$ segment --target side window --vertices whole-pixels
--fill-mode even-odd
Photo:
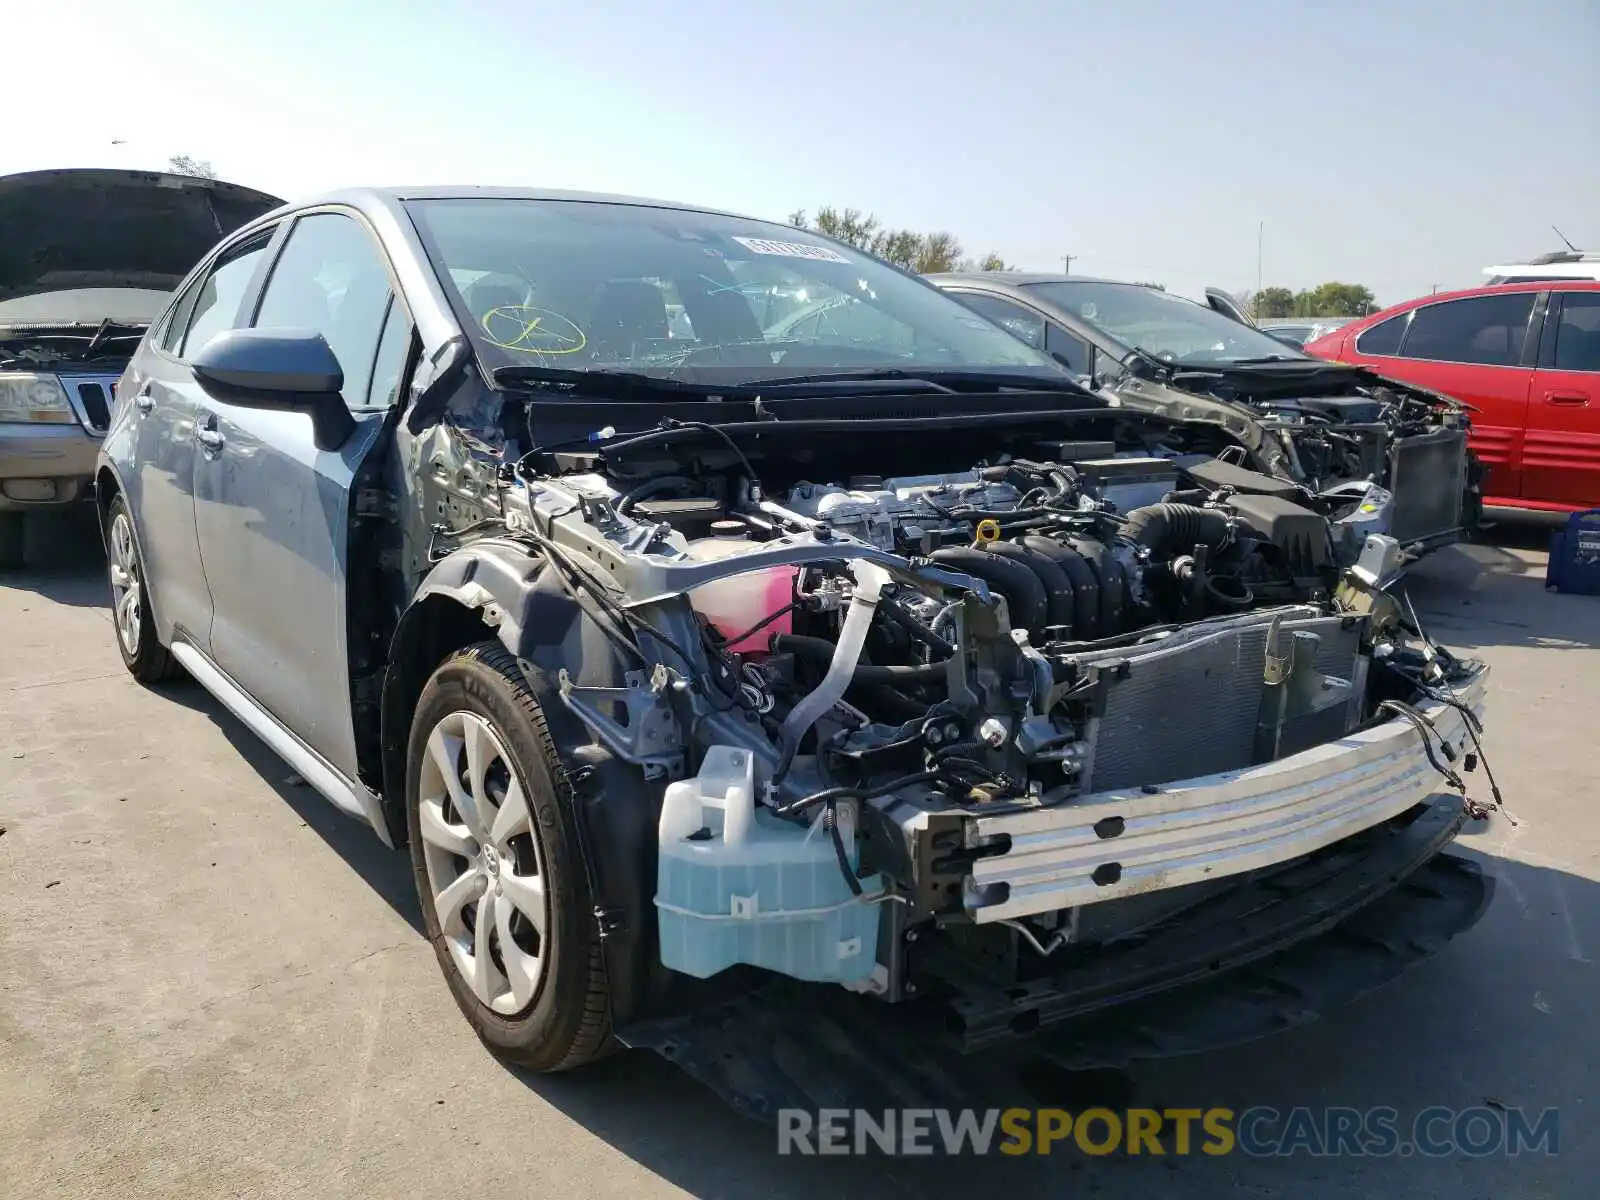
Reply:
[[[238,327],[241,304],[271,239],[271,233],[264,234],[230,251],[216,261],[196,294],[178,354],[183,355],[195,353],[218,332]]]
[[[169,311],[156,343],[165,351],[176,354],[181,343],[202,286],[206,277],[202,275],[194,279]]]
[[[355,408],[366,404],[380,340],[392,295],[384,262],[371,236],[355,219],[338,213],[317,213],[298,219],[273,267],[252,325],[256,328],[294,328],[321,332],[343,369],[345,402]]]
[[[1358,353],[1374,355],[1397,355],[1411,314],[1407,312],[1391,318],[1365,331],[1357,337],[1355,347]]]
[[[397,402],[399,388],[411,347],[412,329],[403,305],[391,296],[376,352],[366,402],[367,407],[391,407]]]
[[[1037,349],[1045,349],[1045,323],[1042,317],[1020,305],[997,296],[967,292],[950,292],[965,306],[1004,328],[1009,333]]]
[[[1046,328],[1045,350],[1063,362],[1074,372],[1081,375],[1091,374],[1092,358],[1090,347],[1086,342],[1056,325],[1050,324]]]
[[[1600,372],[1600,292],[1574,292],[1563,295],[1554,353],[1554,366],[1556,370]]]
[[[1486,365],[1512,366],[1520,363],[1524,339],[1536,295],[1533,291],[1489,296],[1471,297],[1429,305],[1415,310],[1404,344],[1404,358]]]
[[[1093,352],[1092,363],[1094,376],[1104,383],[1109,383],[1123,374],[1122,362],[1117,356],[1108,353],[1096,347]]]

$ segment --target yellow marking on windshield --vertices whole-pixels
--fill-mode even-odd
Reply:
[[[518,305],[493,307],[480,317],[480,324],[489,344],[505,350],[537,355],[561,355],[577,353],[586,347],[587,339],[582,330],[568,318],[551,310],[529,306]]]

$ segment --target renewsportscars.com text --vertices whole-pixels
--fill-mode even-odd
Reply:
[[[1433,1106],[1405,1118],[1393,1107],[1298,1107],[1284,1110],[1259,1105],[1242,1110],[1223,1108],[1041,1109],[779,1110],[778,1153],[785,1155],[1048,1155],[1054,1152],[1094,1155],[1187,1155],[1271,1157],[1509,1156],[1559,1153],[1559,1112],[1551,1107],[1534,1114],[1517,1108]]]

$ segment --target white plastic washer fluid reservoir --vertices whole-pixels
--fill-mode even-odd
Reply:
[[[784,821],[757,804],[753,757],[746,749],[710,746],[698,776],[667,785],[659,821],[658,910],[662,962],[668,967],[703,979],[738,963],[766,968],[801,980],[848,983],[870,978],[876,961],[881,905],[882,879],[862,880],[863,897],[855,897],[843,875],[830,834],[822,825],[820,814],[809,827]],[[854,831],[840,825],[848,858],[854,860]]]
[[[792,602],[793,582],[798,569],[792,565],[763,568],[703,585],[690,591],[690,603],[724,636],[732,639]],[[711,536],[695,539],[688,544],[689,555],[705,562],[733,557],[758,547],[749,540],[747,528],[739,521],[714,521]],[[786,614],[771,625],[727,648],[738,653],[765,651],[772,634],[792,632],[792,617]]]

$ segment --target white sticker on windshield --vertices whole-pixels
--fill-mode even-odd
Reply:
[[[736,236],[731,239],[756,254],[790,257],[812,260],[845,263],[850,261],[847,257],[830,248],[824,246]]]

